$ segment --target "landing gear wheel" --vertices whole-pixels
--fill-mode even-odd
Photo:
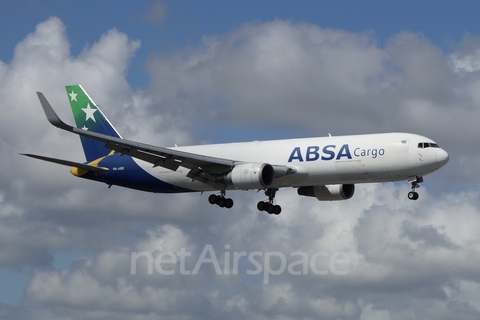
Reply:
[[[227,200],[226,198],[226,203],[225,207],[228,209],[232,208],[234,204],[233,200],[229,198]]]
[[[217,196],[213,194],[211,195],[210,195],[208,199],[209,203],[213,205],[214,203],[215,205],[217,200]]]
[[[259,211],[263,211],[266,210],[266,203],[262,201],[260,201],[259,203],[258,201],[257,208]]]
[[[222,207],[222,208],[226,206],[226,199],[223,197],[218,197],[216,203],[218,206]]]
[[[279,215],[280,214],[282,209],[281,208],[279,205],[275,205],[273,211],[273,212],[275,215]]]
[[[412,191],[408,193],[408,198],[411,200],[417,200],[419,198],[419,194],[417,192],[413,191]]]
[[[266,211],[270,214],[273,214],[274,212],[274,205],[270,203],[267,205],[267,207]]]

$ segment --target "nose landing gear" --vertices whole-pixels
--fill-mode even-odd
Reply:
[[[419,183],[423,182],[423,177],[416,176],[409,180],[409,182],[411,182],[411,186],[412,184],[411,190],[408,194],[408,199],[412,200],[416,200],[419,198],[419,194],[415,191],[415,189],[420,187]]]

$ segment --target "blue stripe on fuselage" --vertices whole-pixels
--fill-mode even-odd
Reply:
[[[121,155],[118,153],[103,158],[98,164],[99,167],[104,167],[109,169],[109,171],[101,174],[90,172],[82,176],[84,178],[98,181],[106,183],[110,185],[116,185],[120,186],[144,191],[160,193],[170,193],[193,192],[193,190],[182,188],[165,182],[154,177],[141,168],[129,155]]]

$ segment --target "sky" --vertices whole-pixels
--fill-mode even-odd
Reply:
[[[480,107],[480,26],[476,15],[480,6],[476,1],[451,2],[423,1],[232,1],[1,1],[0,5],[0,137],[0,319],[442,319],[478,319],[480,315],[480,236],[479,131]],[[85,161],[79,138],[52,127],[45,118],[35,92],[42,91],[63,120],[73,124],[64,85],[80,83],[125,138],[162,146],[182,145],[400,131],[420,134],[431,138],[449,153],[450,161],[444,168],[424,178],[417,201],[408,201],[409,182],[357,185],[352,200],[327,203],[298,196],[294,189],[280,189],[275,200],[284,208],[279,217],[256,211],[256,203],[264,198],[262,192],[228,192],[236,204],[230,211],[208,204],[208,194],[149,194],[74,178],[67,168],[22,157],[18,153],[33,153],[76,161]]]

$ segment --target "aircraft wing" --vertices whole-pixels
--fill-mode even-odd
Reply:
[[[194,180],[198,180],[212,185],[216,184],[215,179],[215,175],[225,174],[232,170],[235,165],[242,162],[233,160],[201,155],[173,149],[146,144],[80,129],[66,124],[58,116],[45,97],[41,92],[37,92],[40,101],[48,121],[53,125],[61,129],[83,136],[100,141],[104,142],[107,148],[145,161],[153,164],[153,166],[160,166],[175,171],[181,166],[191,169],[187,176]],[[284,166],[274,166],[276,176],[283,176],[291,171]]]

